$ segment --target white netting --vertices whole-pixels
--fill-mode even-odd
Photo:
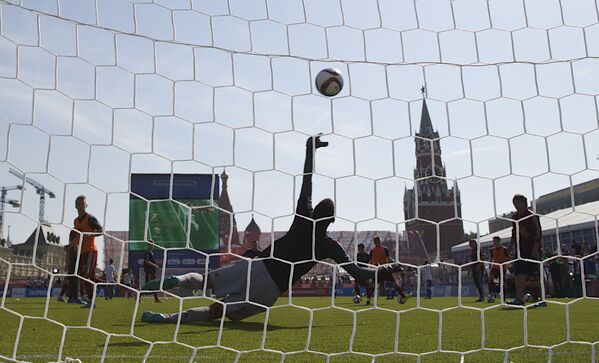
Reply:
[[[0,1],[0,166],[2,194],[0,281],[4,284],[0,316],[9,333],[0,342],[0,359],[11,361],[138,361],[253,360],[296,361],[348,359],[482,360],[596,360],[598,288],[596,279],[599,154],[599,15],[597,2],[591,0],[409,1],[308,0],[150,1],[84,0],[38,1]],[[328,197],[335,199],[337,222],[328,229],[354,259],[358,242],[370,247],[373,236],[380,236],[404,269],[399,280],[416,295],[405,306],[388,303],[375,293],[372,306],[357,310],[343,289],[354,289],[345,273],[329,260],[321,262],[274,307],[247,322],[192,326],[182,324],[154,327],[139,322],[149,299],[137,294],[140,285],[123,286],[123,271],[140,241],[156,239],[158,253],[173,256],[191,246],[193,257],[172,259],[233,262],[255,238],[262,249],[284,234],[292,221],[301,182],[305,139],[320,132],[330,145],[316,153],[313,201]],[[548,310],[519,308],[507,311],[503,294],[491,305],[473,305],[470,251],[463,241],[478,239],[477,259],[484,262],[493,236],[509,241],[513,194],[527,195],[543,229],[544,264],[539,264],[542,299],[549,302]],[[110,309],[98,295],[106,283],[93,283],[97,308],[77,311],[56,304],[52,288],[64,275],[62,248],[73,225],[75,196],[86,194],[90,209],[104,227],[100,266],[113,257],[120,288],[132,293],[136,302]],[[344,74],[345,88],[334,99],[321,96],[314,88],[314,76],[326,67],[336,67]],[[149,198],[132,191],[132,174],[168,174],[166,194]],[[177,192],[178,174],[208,174],[212,179],[202,203]],[[162,292],[168,299],[164,313],[217,301],[204,289],[187,298]],[[211,229],[211,213],[219,213],[217,236],[206,237],[199,232]],[[206,253],[193,242],[217,239],[217,251]],[[427,300],[426,274],[431,268],[435,298]],[[313,301],[300,296],[302,292],[326,295]],[[500,273],[500,289],[507,288],[508,272]],[[38,212],[41,194],[45,197],[45,215]],[[568,281],[552,281],[563,272]],[[18,297],[16,291],[42,298]],[[129,225],[140,225],[134,237]],[[159,278],[170,274],[161,268]]]

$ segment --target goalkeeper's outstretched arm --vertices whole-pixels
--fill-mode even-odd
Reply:
[[[320,140],[320,135],[315,137],[308,137],[306,144],[306,151],[303,175],[302,185],[297,205],[296,212],[307,217],[311,217],[312,211],[313,211],[311,197],[312,199],[312,175],[314,171],[314,156],[316,149],[327,146],[329,142],[324,142]]]

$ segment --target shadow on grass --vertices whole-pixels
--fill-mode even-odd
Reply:
[[[228,320],[224,323],[228,330],[238,330],[254,332],[258,331],[261,332],[264,330],[264,324],[257,322],[229,321]],[[179,325],[186,326],[193,326],[205,328],[211,328],[213,329],[202,330],[207,332],[220,330],[220,321],[215,321],[211,322],[183,323]],[[268,331],[285,330],[295,330],[306,329],[306,326],[283,326],[270,324],[266,327]],[[166,325],[172,325],[170,324],[137,323],[136,326]],[[352,324],[336,324],[335,327],[352,327]],[[330,326],[313,324],[312,328],[325,328]],[[179,334],[198,334],[194,331],[188,332],[179,332]],[[130,324],[115,324],[112,326],[130,326]]]
[[[138,341],[134,341],[134,342],[120,342],[112,343],[114,342],[109,343],[109,347],[129,347],[148,346],[148,344],[143,342]],[[97,346],[103,348],[104,346],[104,344],[100,344]]]
[[[517,307],[503,306],[500,308],[498,308],[499,310],[504,311],[509,311],[524,310],[524,307]],[[526,309],[530,310],[535,309],[535,310],[538,309],[544,310],[542,309],[547,309],[547,307],[536,306],[534,305],[529,305],[531,306],[526,306]]]
[[[228,330],[238,330],[252,332],[262,332],[264,329],[264,324],[257,322],[230,321],[226,321],[225,324]],[[281,330],[287,330],[304,329],[307,327],[295,327],[272,325],[269,324],[267,328],[268,331]],[[220,328],[220,322],[209,322],[211,323],[189,324],[186,325],[191,326],[207,326],[213,328],[209,331],[218,331]],[[180,334],[194,334],[198,332],[180,332]]]

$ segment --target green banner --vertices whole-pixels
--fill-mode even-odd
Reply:
[[[129,237],[130,241],[143,240],[147,230],[147,238],[152,240],[160,246],[168,248],[186,248],[188,240],[187,236],[189,231],[189,240],[192,248],[204,251],[215,250],[219,249],[219,226],[218,211],[213,208],[192,208],[210,205],[210,201],[201,199],[146,201],[142,199],[130,199],[129,218]],[[146,250],[146,243],[129,243],[129,250]],[[147,225],[146,223],[146,213],[149,212]]]

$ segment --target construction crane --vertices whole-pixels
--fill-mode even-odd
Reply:
[[[38,182],[28,177],[25,177],[25,175],[15,169],[11,168],[10,167],[9,172],[27,183],[31,185],[36,189],[36,193],[40,196],[39,215],[39,223],[46,223],[44,216],[45,206],[45,202],[46,194],[51,198],[55,198],[55,193],[46,188]]]
[[[17,185],[8,187],[5,186],[1,187],[0,192],[0,240],[4,239],[3,235],[4,217],[5,204],[9,204],[13,207],[20,207],[20,204],[18,200],[10,199],[6,198],[8,191],[15,190],[22,190],[24,186],[20,185]]]

